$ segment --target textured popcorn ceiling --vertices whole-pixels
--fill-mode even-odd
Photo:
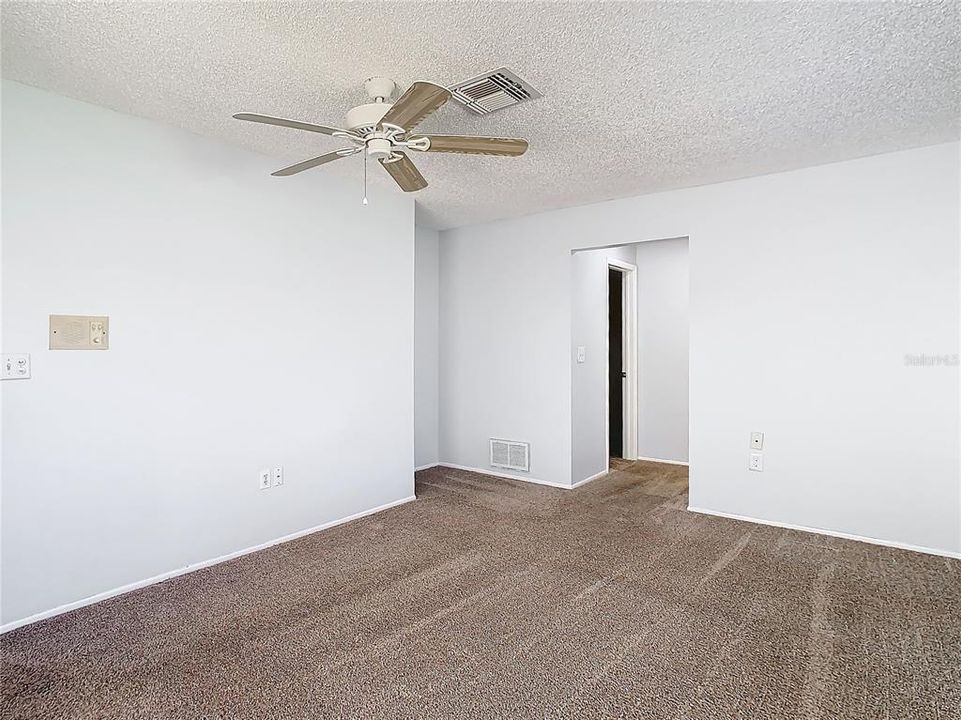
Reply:
[[[232,112],[247,110],[340,125],[348,108],[365,100],[360,83],[371,75],[389,75],[403,87],[420,78],[448,84],[505,64],[533,84],[545,97],[486,117],[473,116],[452,101],[424,124],[422,131],[527,136],[532,148],[520,159],[418,154],[415,160],[431,186],[417,195],[420,220],[443,228],[613,198],[772,172],[958,138],[961,41],[960,3],[501,3],[476,1],[452,3],[101,3],[2,3],[2,76],[124,112],[165,122],[266,153],[263,172],[342,146],[334,138],[231,120]],[[362,186],[362,161],[356,156],[316,170]]]

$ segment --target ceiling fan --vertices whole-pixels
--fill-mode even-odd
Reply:
[[[388,101],[396,86],[392,80],[375,76],[363,84],[372,101],[348,110],[344,129],[242,111],[232,116],[237,119],[326,134],[351,142],[351,146],[297,163],[274,172],[273,176],[289,176],[364,151],[368,157],[378,160],[405,193],[420,190],[428,185],[408,155],[409,151],[511,156],[522,156],[528,148],[528,140],[513,138],[413,134],[414,127],[447,102],[452,95],[447,88],[433,83],[420,81],[412,84],[395,103]]]

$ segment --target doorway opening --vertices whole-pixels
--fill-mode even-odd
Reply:
[[[643,472],[643,461],[687,465],[689,434],[689,396],[688,239],[682,237],[572,250],[571,274],[570,395],[571,487],[608,475],[612,469]]]
[[[622,273],[616,268],[608,267],[608,403],[608,443],[610,459],[623,458],[624,403],[623,388],[626,377],[623,354],[623,290]]]
[[[633,461],[637,456],[637,437],[636,318],[636,266],[616,259],[608,259],[607,374],[607,449],[608,468],[618,460]]]

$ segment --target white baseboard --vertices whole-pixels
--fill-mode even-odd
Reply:
[[[961,553],[913,545],[904,543],[873,538],[846,533],[774,521],[761,519],[724,512],[689,506],[688,510],[692,512],[759,524],[839,538],[933,555],[957,559],[961,559]]]
[[[609,470],[605,470],[600,472],[572,484],[571,489],[576,488],[588,483],[601,477],[608,475],[610,471]]]
[[[685,462],[673,460],[650,457],[639,456],[634,460],[641,461],[652,462],[657,463],[674,465],[683,466],[689,466],[689,462]]]
[[[417,498],[413,495],[342,518],[280,537],[269,541],[215,558],[195,563],[142,580],[59,606],[0,626],[0,634],[52,617],[126,593],[227,561],[330,528],[413,501]]]
[[[467,471],[500,478],[525,482],[554,487],[567,490],[571,489],[571,486],[529,477],[522,477],[494,472],[488,469],[484,469],[450,463],[442,462],[438,466]]]
[[[428,469],[439,466],[440,463],[435,462],[415,467],[414,470],[416,472]]]

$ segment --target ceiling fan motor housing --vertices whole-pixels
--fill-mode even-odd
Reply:
[[[371,139],[366,142],[367,153],[370,158],[377,159],[388,158],[391,154],[391,150],[392,144],[390,140],[377,138]]]
[[[392,106],[392,104],[383,102],[379,103],[374,102],[362,105],[352,108],[347,112],[346,124],[349,131],[362,135],[372,132],[381,121],[384,116]]]

